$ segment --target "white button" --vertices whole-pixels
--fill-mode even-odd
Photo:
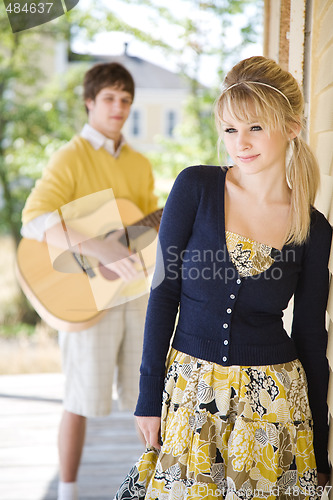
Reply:
[[[237,279],[236,282],[237,284],[241,284],[241,279]]]
[[[226,312],[229,314],[231,314],[232,310],[231,308],[228,308]]]
[[[227,357],[225,356],[221,359],[225,362],[227,361]]]
[[[227,329],[228,328],[228,324],[226,323],[224,323],[223,326],[224,329]]]
[[[235,299],[235,295],[233,294],[231,294],[230,297],[231,299]]]
[[[224,340],[224,345],[228,345],[229,341],[228,343],[228,340]]]

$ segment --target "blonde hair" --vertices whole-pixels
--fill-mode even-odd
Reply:
[[[296,79],[288,72],[284,70],[273,60],[260,56],[255,56],[244,60],[233,67],[226,76],[224,82],[224,89],[215,106],[215,116],[216,124],[219,135],[219,147],[222,140],[222,116],[223,110],[227,110],[234,119],[251,123],[258,121],[258,116],[266,131],[280,130],[287,138],[291,131],[298,131],[302,126],[302,119],[304,103],[303,96]],[[314,202],[316,193],[319,186],[320,174],[319,168],[313,153],[303,139],[298,136],[290,142],[291,152],[290,158],[286,167],[286,178],[291,190],[291,213],[288,233],[286,239],[287,243],[301,244],[306,240],[309,233],[311,207]]]

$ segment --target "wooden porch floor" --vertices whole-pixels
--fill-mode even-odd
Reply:
[[[62,412],[63,374],[37,374],[35,375],[18,375],[0,376],[0,500],[57,500],[58,469],[57,440],[58,427]],[[136,435],[132,413],[116,411],[109,417],[88,420],[86,441],[78,480],[80,500],[111,500],[122,480],[141,454],[143,447]]]

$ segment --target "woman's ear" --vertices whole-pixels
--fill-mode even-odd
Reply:
[[[300,134],[302,127],[300,123],[294,123],[289,127],[288,138],[289,140],[293,140],[294,139]]]

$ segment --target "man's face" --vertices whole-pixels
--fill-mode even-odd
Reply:
[[[117,87],[109,86],[110,87],[105,87],[96,95],[95,99],[87,99],[85,103],[88,109],[88,121],[91,126],[104,135],[109,138],[118,141],[120,137],[122,128],[129,114],[132,102],[132,97],[130,93]]]

